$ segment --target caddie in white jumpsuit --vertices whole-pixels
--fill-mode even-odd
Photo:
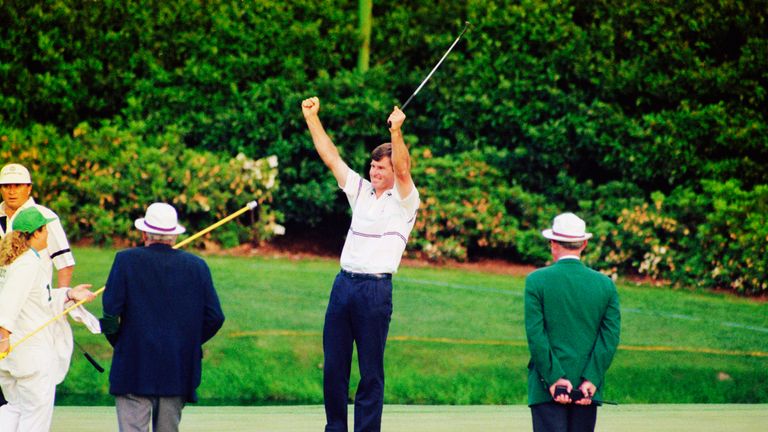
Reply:
[[[6,236],[0,249],[0,262],[5,263],[0,269],[0,353],[5,354],[13,347],[6,357],[0,360],[0,386],[9,403],[0,407],[0,432],[44,432],[50,429],[53,410],[56,385],[62,381],[68,369],[72,350],[71,330],[65,316],[15,347],[24,336],[37,329],[63,310],[68,301],[92,300],[95,296],[88,289],[89,285],[80,285],[74,288],[51,289],[51,261],[42,259],[38,251],[44,250],[47,242],[47,225],[51,220],[43,216],[38,209],[32,207],[19,212],[13,223],[14,232]],[[27,249],[8,264],[4,258],[8,252],[6,244],[14,241],[26,243]]]

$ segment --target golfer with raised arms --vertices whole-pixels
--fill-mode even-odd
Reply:
[[[337,149],[325,131],[318,116],[320,101],[316,96],[302,101],[302,111],[318,154],[329,169],[346,195],[352,211],[352,219],[340,259],[341,270],[335,278],[326,312],[323,336],[324,366],[324,398],[327,422],[325,432],[347,431],[347,410],[353,343],[357,346],[360,380],[355,397],[354,431],[359,432],[380,432],[384,390],[384,352],[392,311],[392,274],[397,270],[415,219],[420,200],[410,173],[410,157],[402,135],[401,128],[406,116],[397,106],[389,116],[391,142],[380,145],[373,150],[369,173],[370,181],[349,168],[341,158]]]
[[[586,223],[572,212],[555,216],[552,227],[541,232],[549,241],[553,264],[533,272],[527,276],[525,284],[525,323],[530,355],[528,385],[528,401],[532,414],[534,432],[593,432],[596,424],[597,408],[601,401],[604,378],[619,344],[620,326],[619,300],[615,285],[610,278],[584,265],[579,259],[592,235],[586,232]],[[578,389],[584,397],[577,400],[571,400],[571,392]]]

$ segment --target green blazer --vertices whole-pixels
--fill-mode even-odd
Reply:
[[[525,295],[525,326],[531,358],[529,363],[528,392],[528,404],[533,405],[553,401],[548,388],[560,378],[567,378],[576,389],[585,379],[591,381],[598,389],[592,400],[602,401],[601,391],[605,374],[614,356],[619,342],[620,326],[620,316],[618,295],[614,284],[610,278],[589,268],[576,259],[562,259],[553,265],[534,271],[526,278]]]

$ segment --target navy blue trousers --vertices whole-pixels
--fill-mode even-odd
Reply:
[[[323,336],[324,362],[324,398],[327,422],[325,432],[347,432],[347,410],[353,343],[357,346],[360,379],[355,396],[354,432],[378,432],[381,428],[384,388],[384,352],[392,311],[392,287],[391,278],[382,279],[353,274],[342,271],[336,276],[326,312]]]
[[[533,425],[533,432],[594,432],[596,423],[597,409],[597,404],[585,406],[573,404],[560,404],[556,402],[549,402],[531,406]]]

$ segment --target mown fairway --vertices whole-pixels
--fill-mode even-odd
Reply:
[[[763,430],[768,418],[768,406],[763,405],[628,405],[600,408],[596,432],[616,431],[627,432],[753,432]],[[382,426],[383,432],[525,432],[531,430],[530,412],[526,406],[419,406],[385,405]],[[239,407],[212,407],[190,406],[183,411],[181,430],[187,432],[231,431],[244,432],[314,432],[322,429],[324,422],[323,406]],[[117,430],[114,407],[57,407],[55,411],[52,432],[101,432]]]
[[[525,404],[527,352],[523,322],[523,278],[439,268],[405,268],[395,276],[394,311],[386,357],[386,404]],[[623,313],[622,345],[607,378],[606,398],[622,403],[768,403],[768,304],[713,294],[619,285]],[[322,404],[322,362],[321,331],[328,293],[339,264],[334,260],[301,260],[264,258],[207,257],[228,320],[219,335],[206,345],[203,381],[199,392],[202,405]],[[69,377],[59,387],[57,405],[96,405],[113,403],[107,392],[109,375],[97,373],[76,351]],[[96,289],[104,284],[114,254],[113,250],[77,249],[76,283],[94,283]],[[76,340],[108,368],[112,350],[103,338],[76,328]],[[99,301],[88,307],[100,316]]]

